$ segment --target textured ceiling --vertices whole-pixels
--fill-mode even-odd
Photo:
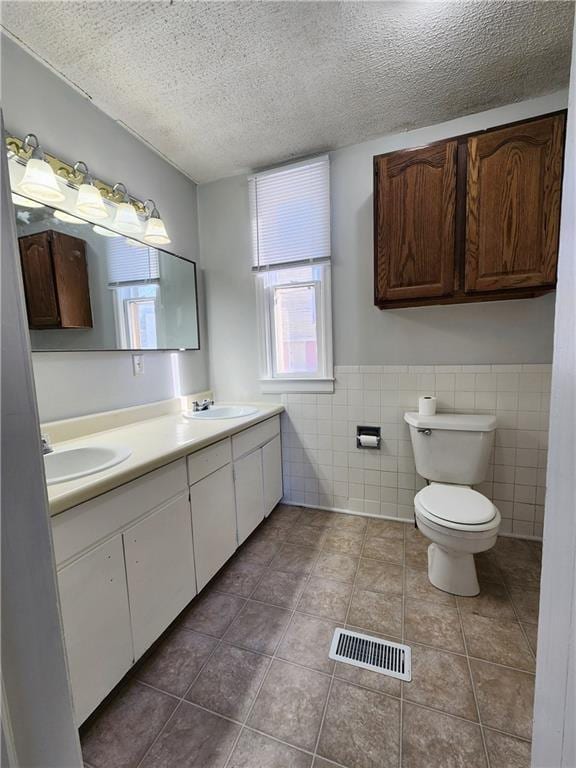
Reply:
[[[2,24],[12,35],[85,92],[103,110],[132,129],[196,181],[201,182],[259,168],[294,157],[351,144],[391,132],[436,123],[462,115],[554,91],[568,83],[573,2],[476,1],[472,2],[190,2],[112,0],[85,2],[23,2],[3,0]]]

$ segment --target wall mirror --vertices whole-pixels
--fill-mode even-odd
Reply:
[[[13,198],[32,347],[33,351],[150,350],[199,349],[196,267],[195,263],[93,223],[15,194]]]

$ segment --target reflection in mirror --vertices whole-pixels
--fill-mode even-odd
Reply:
[[[13,195],[32,347],[33,351],[111,350],[120,349],[150,350],[157,349],[199,349],[196,273],[195,263],[147,245],[48,206],[31,207],[26,199]]]

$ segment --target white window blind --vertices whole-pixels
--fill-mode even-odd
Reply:
[[[116,238],[108,244],[108,273],[109,285],[116,286],[127,284],[137,284],[155,282],[159,281],[159,251],[144,245],[129,244],[124,238]]]
[[[253,271],[278,269],[301,262],[317,263],[330,260],[330,205],[329,182],[329,156],[319,157],[257,174],[249,179],[251,217],[253,238]]]

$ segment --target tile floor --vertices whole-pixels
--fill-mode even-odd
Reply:
[[[426,541],[412,525],[279,505],[120,687],[82,729],[84,760],[92,768],[359,768],[529,768],[541,546],[535,542],[501,538],[494,550],[477,558],[482,591],[478,598],[455,598],[431,587],[426,574]],[[335,626],[349,626],[411,644],[413,651],[413,680],[408,683],[330,660],[327,653]]]

